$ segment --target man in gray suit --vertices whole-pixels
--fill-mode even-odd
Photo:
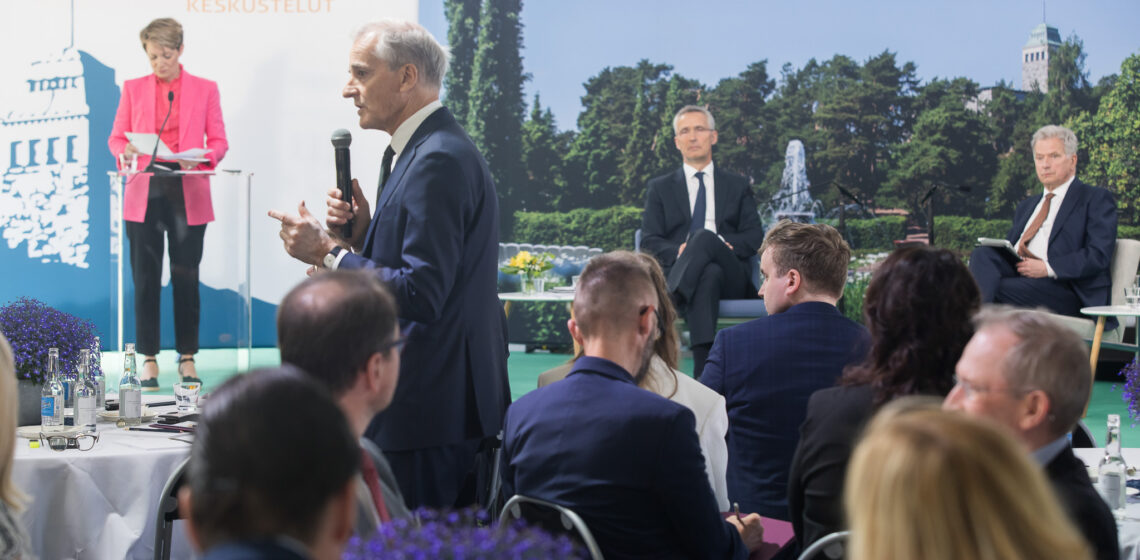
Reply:
[[[362,454],[361,479],[357,487],[358,517],[356,529],[358,534],[367,536],[381,523],[410,516],[391,469],[382,452],[364,434],[373,417],[390,405],[397,384],[401,351],[404,341],[398,326],[396,305],[393,297],[374,275],[353,271],[331,271],[310,277],[289,292],[279,306],[277,319],[278,341],[282,362],[299,367],[328,388],[347,417],[349,424],[360,443]]]

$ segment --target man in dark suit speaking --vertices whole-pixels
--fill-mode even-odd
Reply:
[[[1104,189],[1088,185],[1075,178],[1077,159],[1077,138],[1070,129],[1050,124],[1036,131],[1031,142],[1038,177],[1044,187],[1044,195],[1031,197],[1018,205],[1007,239],[1016,249],[1022,260],[1017,260],[1003,250],[990,247],[979,247],[971,254],[970,269],[979,285],[983,302],[1005,303],[1020,307],[1044,306],[1057,314],[1079,316],[1081,307],[1108,305],[1110,300],[1110,268],[1117,232],[1117,210],[1112,195]],[[1109,317],[1107,328],[1116,328],[1116,318]]]
[[[363,26],[350,52],[350,79],[342,94],[357,106],[361,128],[383,130],[393,137],[382,161],[381,183],[374,217],[359,185],[353,180],[353,205],[341,201],[337,189],[329,190],[327,232],[301,203],[298,217],[271,210],[270,216],[282,221],[281,236],[290,255],[319,268],[369,270],[385,283],[397,300],[401,326],[407,338],[400,369],[400,381],[389,408],[375,417],[365,434],[384,450],[409,508],[463,506],[475,503],[476,455],[499,432],[510,397],[507,375],[506,320],[497,296],[498,204],[492,179],[484,159],[448,110],[439,103],[439,92],[449,55],[428,32],[416,24],[384,21]],[[337,235],[350,218],[353,222],[352,239],[342,239]]]
[[[746,298],[751,294],[749,261],[764,238],[752,192],[745,178],[714,167],[712,160],[712,147],[717,141],[714,117],[705,107],[689,105],[679,110],[674,118],[675,143],[683,158],[683,168],[649,181],[642,225],[642,248],[657,258],[667,276],[668,286],[680,312],[688,323],[694,360],[694,376],[699,378],[714,339],[720,299]]]

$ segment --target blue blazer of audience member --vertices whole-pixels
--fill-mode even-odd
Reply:
[[[863,358],[869,345],[869,335],[866,328],[846,318],[830,303],[809,301],[792,306],[783,312],[754,320],[719,332],[712,347],[707,365],[700,381],[725,397],[729,420],[728,443],[729,461],[726,475],[729,499],[739,503],[742,511],[756,512],[767,517],[788,520],[787,493],[790,466],[799,438],[799,428],[805,417],[808,398],[817,390],[835,385],[845,366]]]
[[[610,360],[582,356],[564,380],[530,392],[511,405],[505,419],[503,492],[508,496],[517,493],[557,503],[572,509],[584,519],[608,560],[628,558],[746,558],[749,554],[736,529],[723,520],[708,480],[695,429],[695,419],[690,409],[636,386],[630,374]]]

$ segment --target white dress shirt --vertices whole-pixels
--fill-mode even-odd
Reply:
[[[1050,202],[1049,211],[1038,233],[1027,244],[1027,249],[1031,253],[1045,262],[1049,278],[1056,278],[1056,274],[1048,262],[1048,241],[1060,207],[1075,176],[1075,175],[1051,192],[1054,196]],[[1023,237],[1026,231],[1034,220],[1044,203],[1046,197],[1050,192],[1046,189],[1043,195],[1031,214],[1019,238]]]
[[[717,234],[716,224],[714,186],[714,165],[712,161],[702,169],[697,169],[687,164],[683,164],[683,170],[686,180],[688,189],[690,214],[694,209],[699,186],[699,182],[695,174],[699,172],[704,172],[703,181],[706,188],[706,201],[705,228]]]

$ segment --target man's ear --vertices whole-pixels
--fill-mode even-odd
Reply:
[[[582,334],[575,319],[573,317],[567,321],[567,327],[570,334],[575,343],[580,347],[584,345]]]
[[[184,520],[185,533],[193,548],[200,554],[204,552],[200,544],[199,535],[191,514],[192,510],[192,494],[188,486],[183,485],[178,493],[178,509],[180,517]]]
[[[1019,404],[1018,411],[1018,426],[1021,431],[1029,431],[1042,426],[1047,423],[1052,412],[1051,402],[1045,392],[1040,390],[1033,390],[1023,396]]]
[[[785,291],[787,296],[791,297],[803,289],[803,278],[797,269],[788,269],[787,276],[787,281]]]
[[[418,68],[413,64],[409,63],[402,66],[399,71],[400,75],[400,86],[399,90],[402,92],[406,92],[416,87],[418,83]]]

